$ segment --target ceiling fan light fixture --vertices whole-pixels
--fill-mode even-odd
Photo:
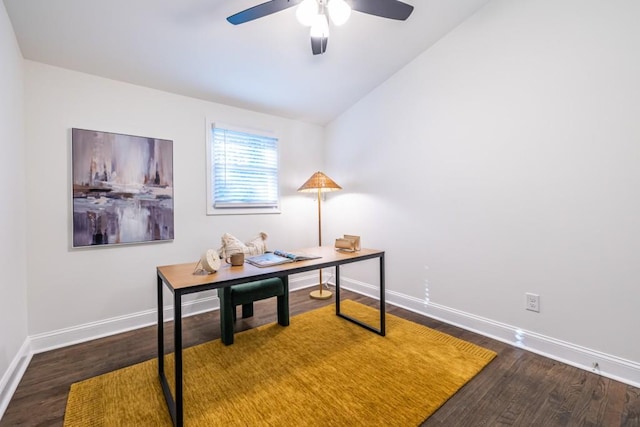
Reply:
[[[329,32],[329,17],[334,25],[338,26],[345,23],[350,17],[352,10],[362,13],[389,19],[405,21],[412,14],[414,7],[400,0],[267,0],[262,3],[227,17],[227,21],[234,25],[238,25],[292,8],[296,6],[296,17],[302,25],[310,27],[312,54],[317,55],[325,53],[327,47]]]
[[[299,22],[303,25],[308,27],[312,26],[315,20],[318,15],[318,4],[316,0],[303,0],[298,6],[296,10],[296,17]]]
[[[310,36],[313,38],[329,38],[329,28],[328,21],[326,15],[322,14],[318,14],[314,19],[313,24],[310,31]]]
[[[327,6],[330,17],[334,25],[338,26],[342,25],[347,22],[351,14],[351,8],[345,0],[330,0]]]

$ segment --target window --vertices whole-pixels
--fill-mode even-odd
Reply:
[[[212,124],[208,130],[207,159],[208,186],[207,191],[207,214],[215,214],[279,213],[278,158],[278,138],[267,132],[258,133],[220,124]]]

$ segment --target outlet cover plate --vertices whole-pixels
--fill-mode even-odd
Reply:
[[[526,298],[526,304],[525,309],[531,311],[536,312],[540,312],[540,299],[539,295],[531,293],[527,293],[525,294]]]

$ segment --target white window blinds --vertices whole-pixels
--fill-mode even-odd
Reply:
[[[278,139],[274,137],[253,134],[235,130],[231,130],[213,126],[211,131],[212,135],[211,159],[212,169],[212,196],[214,209],[251,208],[278,208],[279,197],[278,184]]]

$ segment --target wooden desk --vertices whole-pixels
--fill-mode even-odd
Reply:
[[[336,291],[335,295],[336,315],[383,336],[385,335],[385,290],[384,251],[372,249],[363,249],[355,253],[338,252],[332,247],[314,247],[295,251],[321,256],[321,258],[284,264],[272,267],[260,268],[246,263],[241,267],[232,267],[225,263],[217,273],[206,275],[193,275],[195,263],[180,264],[157,267],[158,338],[158,363],[159,377],[171,416],[175,426],[182,426],[183,422],[182,319],[182,295],[220,288],[253,281],[299,273],[335,266],[335,281]],[[378,329],[340,312],[340,266],[346,264],[379,258],[380,302],[380,327]],[[175,400],[172,394],[165,374],[164,358],[163,282],[173,294],[174,322],[174,340]]]

